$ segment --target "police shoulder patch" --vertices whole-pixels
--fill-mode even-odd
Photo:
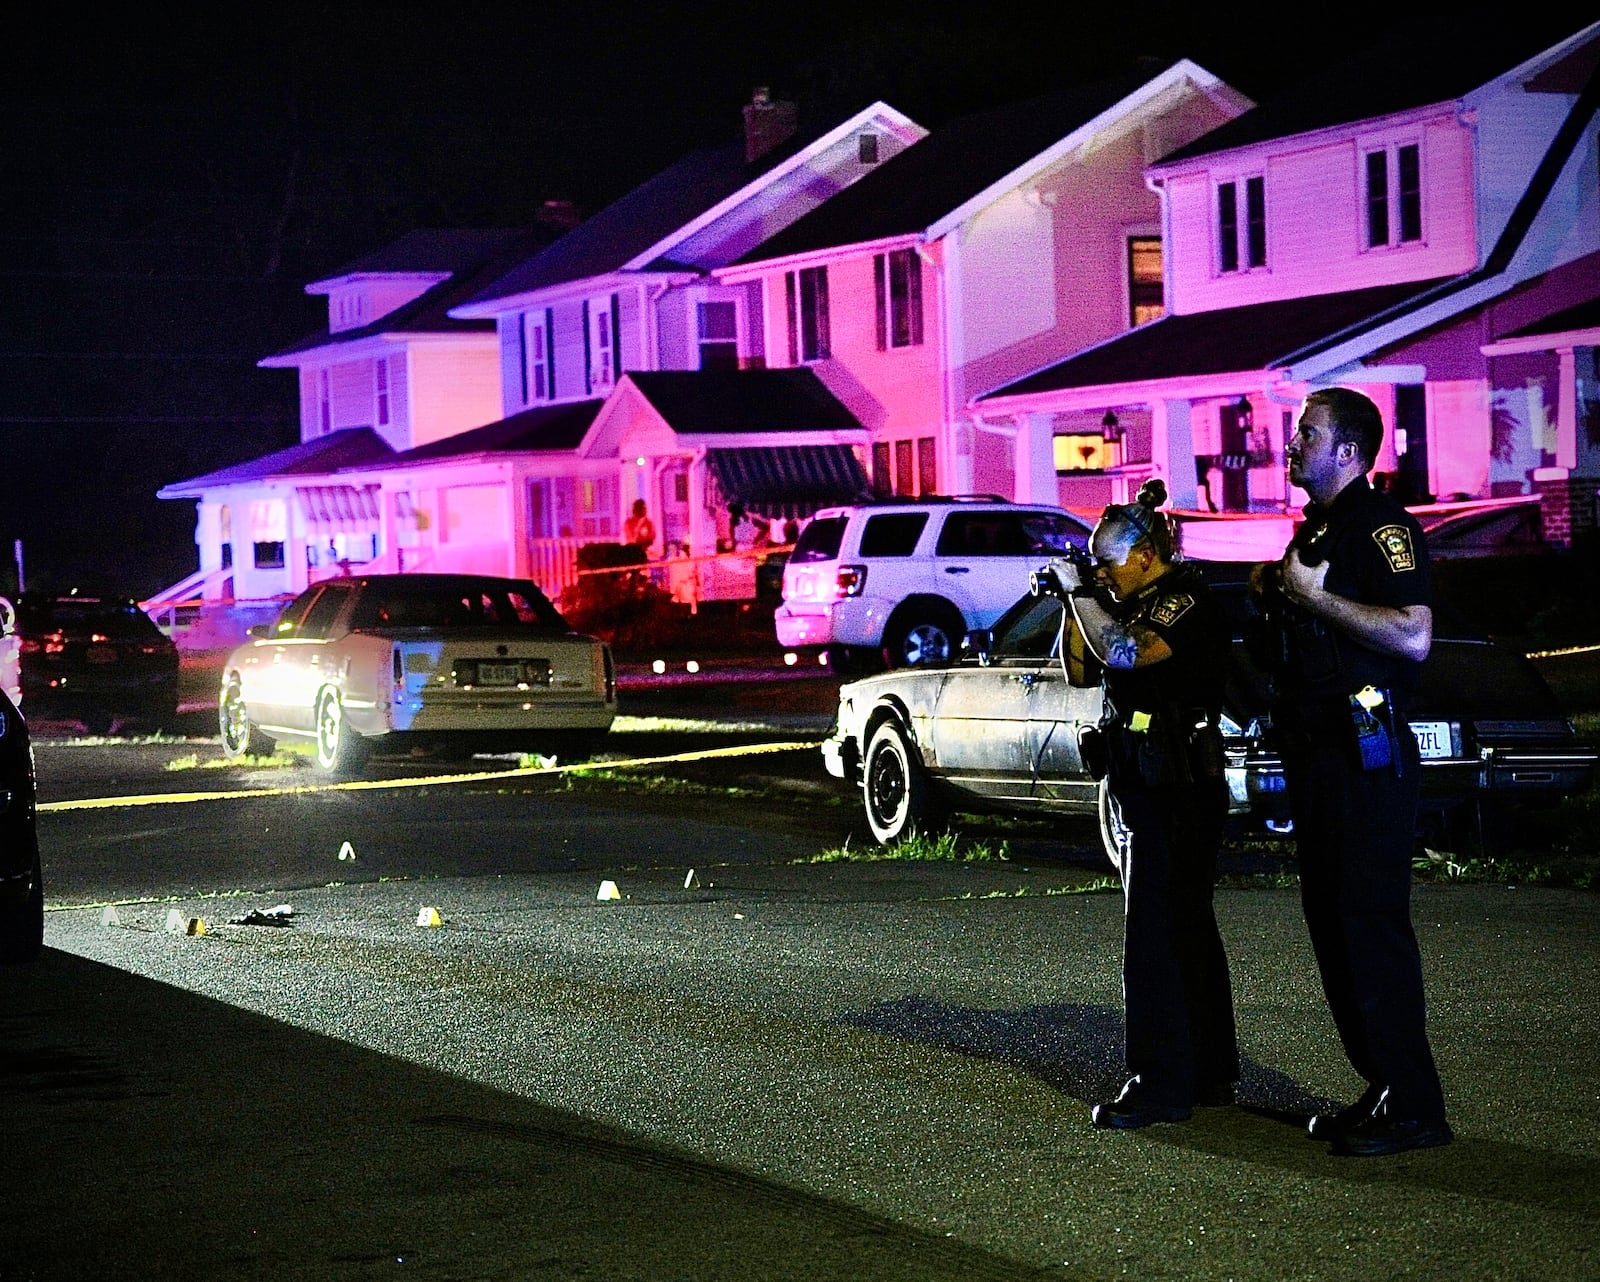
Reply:
[[[1372,536],[1388,560],[1391,571],[1398,572],[1410,571],[1416,568],[1417,562],[1412,543],[1411,531],[1405,526],[1400,524],[1388,524],[1372,532]]]
[[[1149,611],[1150,621],[1163,626],[1170,626],[1185,614],[1195,603],[1195,597],[1188,593],[1168,593],[1159,597]]]

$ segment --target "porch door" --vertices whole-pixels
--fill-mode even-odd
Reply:
[[[686,460],[675,460],[663,468],[660,474],[660,491],[653,516],[658,522],[663,549],[668,557],[687,554],[690,546],[690,503],[689,466]]]
[[[1223,404],[1220,408],[1220,463],[1223,483],[1222,506],[1225,511],[1247,511],[1249,506],[1249,490],[1248,483],[1249,457],[1248,426],[1245,420],[1246,411],[1242,411],[1237,405]]]

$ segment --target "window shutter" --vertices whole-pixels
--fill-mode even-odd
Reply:
[[[546,347],[546,376],[547,398],[553,401],[556,397],[556,377],[553,308],[545,308],[544,336]]]
[[[831,354],[827,268],[823,266],[815,269],[816,275],[816,324],[817,332],[816,355],[818,359],[828,358]]]
[[[787,271],[784,278],[788,345],[788,364],[792,366],[799,364],[799,341],[796,288],[796,273]]]
[[[611,297],[610,310],[612,377],[613,381],[619,378],[622,371],[620,320],[620,296],[614,293]]]
[[[526,406],[529,402],[528,360],[526,350],[526,334],[527,314],[518,312],[515,316],[511,344],[519,375],[520,404]]]
[[[591,363],[592,359],[590,327],[590,316],[588,300],[584,299],[582,303],[582,319],[584,362],[584,380],[585,396],[591,395],[593,390],[592,372]]]
[[[887,350],[888,344],[887,255],[880,254],[874,256],[874,277],[876,312],[876,346],[879,351]]]
[[[909,341],[911,345],[920,345],[923,341],[922,283],[921,258],[915,249],[906,250],[908,257],[907,284],[907,299],[909,330]]]

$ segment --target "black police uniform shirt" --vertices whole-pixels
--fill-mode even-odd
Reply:
[[[1346,485],[1326,508],[1314,502],[1306,505],[1303,522],[1288,545],[1310,566],[1328,563],[1325,590],[1358,603],[1398,608],[1431,604],[1430,565],[1421,529],[1415,519],[1391,497],[1372,488],[1364,476]],[[1371,684],[1400,698],[1414,690],[1420,666],[1416,661],[1366,648],[1340,629],[1289,605],[1288,670],[1283,674],[1282,693],[1293,701],[1339,701]]]
[[[1128,598],[1117,612],[1125,626],[1143,625],[1160,637],[1172,652],[1167,660],[1130,669],[1106,668],[1104,674],[1107,700],[1120,724],[1126,726],[1136,711],[1154,715],[1162,708],[1205,709],[1214,722],[1220,710],[1229,646],[1229,633],[1222,612],[1196,567],[1180,564]]]

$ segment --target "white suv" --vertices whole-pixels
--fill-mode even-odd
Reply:
[[[1028,573],[1071,544],[1086,547],[1091,527],[1057,507],[1017,504],[996,499],[926,498],[821,509],[801,532],[783,573],[783,602],[775,614],[776,634],[783,647],[824,647],[837,666],[859,666],[881,660],[893,667],[945,663],[955,657],[965,631],[989,626],[1028,590]]]

